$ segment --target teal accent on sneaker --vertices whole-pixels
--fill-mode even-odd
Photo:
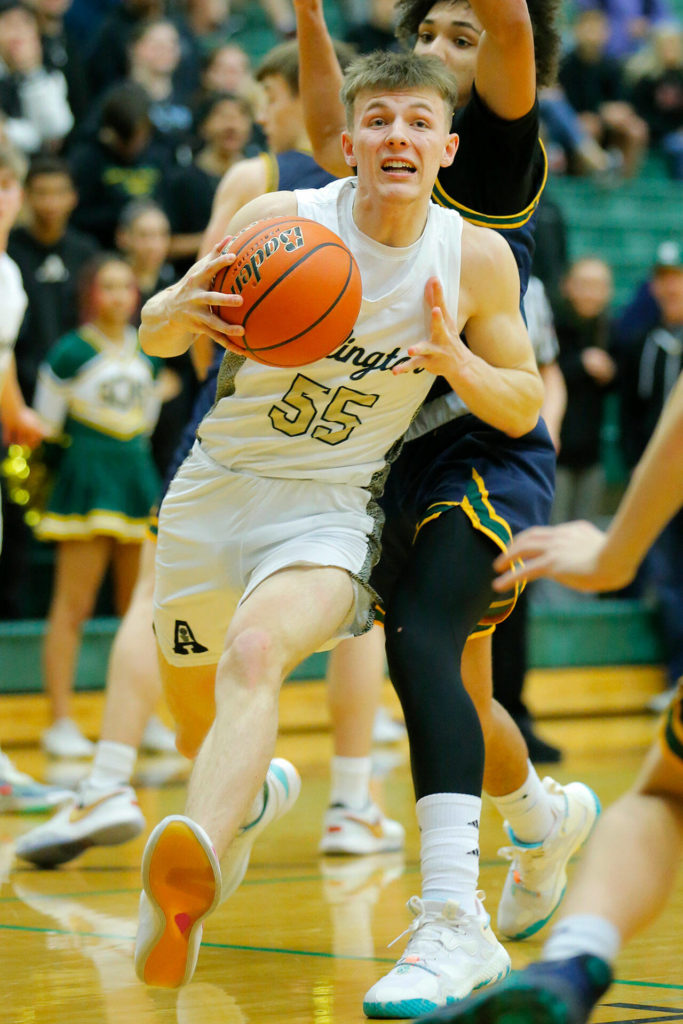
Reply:
[[[269,769],[279,780],[285,789],[287,796],[289,796],[289,782],[286,774],[282,768],[275,761],[271,761]]]

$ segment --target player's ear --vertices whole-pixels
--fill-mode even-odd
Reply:
[[[345,161],[349,167],[357,167],[357,161],[355,156],[353,140],[350,134],[347,130],[343,130],[341,136],[342,149]]]
[[[441,160],[441,166],[449,166],[452,164],[459,145],[459,136],[454,133],[450,133],[448,136]]]

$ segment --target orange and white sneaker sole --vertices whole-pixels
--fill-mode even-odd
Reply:
[[[209,838],[200,826],[184,816],[170,816],[163,820],[151,834],[143,855],[142,871],[143,889],[140,900],[140,915],[135,953],[135,968],[139,979],[152,987],[175,988],[186,984],[194,973],[203,931],[202,923],[220,902],[221,880],[220,867]]]

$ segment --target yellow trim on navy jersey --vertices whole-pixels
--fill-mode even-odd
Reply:
[[[505,215],[492,215],[480,213],[465,206],[449,196],[437,177],[432,193],[432,199],[439,205],[446,208],[454,209],[462,215],[464,219],[476,226],[488,227],[500,230],[520,228],[530,220],[537,207],[548,178],[548,162],[546,153],[543,143],[539,140],[543,156],[543,177],[537,193],[528,206],[517,214]]]
[[[279,183],[279,167],[275,155],[269,152],[263,152],[258,155],[264,162],[266,173],[266,192],[269,193],[278,191]]]
[[[660,732],[660,740],[665,752],[672,756],[683,770],[683,683],[679,683],[677,692],[664,717]]]
[[[496,512],[489,498],[489,493],[481,476],[476,470],[472,468],[472,481],[468,486],[462,500],[437,502],[428,507],[425,515],[416,527],[415,537],[424,526],[449,510],[458,507],[467,515],[475,529],[487,536],[505,553],[512,539],[512,531],[506,520]],[[491,602],[477,625],[470,633],[470,638],[486,636],[493,631],[495,625],[507,618],[514,608],[525,584],[516,583],[511,595]],[[521,558],[515,564],[523,565]]]

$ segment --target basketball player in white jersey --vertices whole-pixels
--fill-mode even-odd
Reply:
[[[0,408],[1,444],[21,444],[34,448],[45,435],[45,430],[36,414],[26,405],[17,379],[14,349],[16,338],[22,323],[28,302],[18,266],[8,255],[6,250],[10,230],[21,208],[23,193],[22,185],[25,169],[23,158],[6,143],[0,143],[0,310]],[[10,811],[42,811],[64,802],[70,796],[69,792],[56,787],[44,786],[18,770],[6,755],[0,750],[0,813]],[[2,545],[2,510],[0,504],[0,549]]]
[[[456,94],[453,78],[439,61],[414,55],[376,54],[356,61],[347,74],[343,94],[349,121],[343,139],[345,158],[358,175],[313,191],[268,194],[247,205],[230,224],[231,235],[262,217],[285,216],[312,218],[335,230],[353,251],[362,273],[364,299],[351,341],[305,369],[307,397],[303,402],[302,371],[265,367],[230,351],[225,357],[216,404],[199,427],[197,444],[173,481],[160,512],[154,621],[167,697],[177,719],[179,748],[195,756],[185,814],[166,818],[152,831],[143,856],[143,889],[135,957],[138,976],[149,984],[173,988],[190,980],[195,966],[205,917],[241,882],[255,836],[293,804],[300,783],[294,768],[283,760],[270,761],[277,731],[278,696],[283,677],[306,656],[370,627],[374,596],[367,583],[376,556],[379,529],[374,502],[388,468],[388,459],[430,386],[433,374],[442,374],[476,414],[512,436],[525,434],[536,423],[544,392],[519,309],[519,278],[511,251],[498,234],[463,223],[459,214],[429,203],[438,168],[453,161],[459,140],[449,131]],[[228,349],[243,328],[227,325],[210,311],[210,304],[239,305],[239,298],[209,291],[214,275],[233,260],[216,248],[176,285],[150,299],[143,310],[140,338],[147,352],[168,357],[186,351],[196,333],[207,332]],[[481,930],[489,950],[486,981],[507,973],[510,959],[493,935],[482,910]],[[323,418],[336,396],[353,416]],[[466,326],[469,348],[459,338]]]

